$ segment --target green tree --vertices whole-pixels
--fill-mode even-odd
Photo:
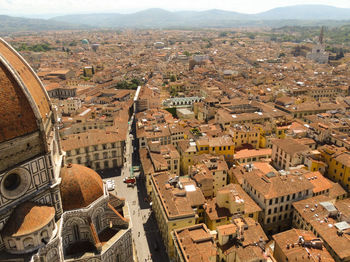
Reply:
[[[188,52],[188,51],[185,51],[182,53],[188,57],[192,55]]]

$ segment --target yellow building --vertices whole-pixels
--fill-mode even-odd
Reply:
[[[234,148],[234,144],[232,140],[232,137],[228,136],[222,136],[220,137],[210,137],[199,139],[196,141],[198,154],[200,154],[223,155],[226,161],[233,163]]]
[[[197,156],[197,161],[196,165],[192,166],[190,170],[191,170],[190,174],[202,191],[205,197],[211,197],[216,196],[217,191],[227,185],[227,179],[228,167],[226,162],[223,156],[213,156],[208,154]]]
[[[152,189],[152,207],[157,221],[161,236],[170,259],[175,258],[174,242],[171,233],[173,230],[194,225],[200,221],[200,217],[203,216],[203,207],[205,199],[200,189],[195,186],[195,182],[188,178],[180,178],[173,176],[166,172],[151,175]]]
[[[236,150],[243,147],[247,147],[248,145],[253,148],[258,149],[259,147],[260,136],[260,132],[259,128],[256,128],[250,125],[234,125],[236,126],[229,128],[229,133],[232,137],[234,142],[234,146]]]
[[[181,141],[177,142],[177,149],[180,155],[180,174],[183,175],[187,175],[189,171],[189,167],[193,165],[195,156],[197,156],[197,149],[196,144],[194,141],[186,140],[185,141]]]
[[[205,210],[205,222],[210,230],[215,230],[218,226],[230,224],[233,216],[237,216],[239,213],[243,217],[248,217],[258,221],[259,214],[262,210],[247,193],[243,190],[241,186],[237,184],[230,184],[225,187],[219,190],[218,190],[216,198],[211,199],[207,200],[207,204]]]
[[[324,160],[323,156],[321,154],[318,150],[314,150],[309,154],[305,156],[304,164],[306,169],[313,172],[314,171],[318,171],[324,175],[326,171],[327,165]]]
[[[326,171],[327,176],[332,180],[339,183],[343,186],[349,191],[350,187],[350,154],[345,148],[341,148],[334,146],[325,145],[319,148],[319,150],[324,158],[325,162],[328,167]]]

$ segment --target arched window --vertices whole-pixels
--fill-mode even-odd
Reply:
[[[47,238],[48,236],[48,231],[47,230],[43,230],[40,235],[41,237],[41,239]]]
[[[25,238],[23,241],[23,245],[25,249],[26,248],[34,246],[34,243],[32,238],[31,237],[27,237],[29,238]]]
[[[9,248],[13,248],[12,249],[16,248],[16,244],[14,240],[10,239],[8,241]]]

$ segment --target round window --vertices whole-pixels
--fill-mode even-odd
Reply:
[[[5,178],[4,183],[4,188],[7,190],[12,191],[16,189],[17,189],[21,182],[21,179],[19,175],[15,173],[12,173]]]
[[[22,168],[15,168],[17,169],[11,171],[6,175],[5,175],[0,184],[0,192],[5,198],[10,199],[17,199],[21,196],[25,194],[29,188],[31,184],[31,179],[30,174],[26,169]]]

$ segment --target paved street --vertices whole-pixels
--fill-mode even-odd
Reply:
[[[142,178],[137,178],[137,186],[133,187],[128,187],[123,181],[124,178],[130,176],[130,172],[132,165],[139,165],[139,161],[137,152],[133,152],[134,144],[129,135],[126,142],[126,150],[125,155],[126,161],[122,170],[118,172],[117,170],[105,170],[101,174],[105,180],[112,179],[115,181],[115,193],[119,196],[125,198],[129,205],[129,212],[131,217],[133,228],[133,238],[135,245],[137,257],[139,262],[149,261],[164,262],[168,261],[168,258],[160,236],[157,224],[149,204],[146,200],[147,194]],[[131,127],[129,127],[130,132]]]

